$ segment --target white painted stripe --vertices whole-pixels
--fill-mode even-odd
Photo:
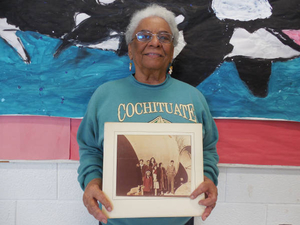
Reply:
[[[246,30],[242,28],[236,28],[229,43],[234,46],[233,51],[226,56],[225,57],[241,56],[245,56],[251,58],[273,59],[280,58],[287,58],[287,59],[295,57],[300,56],[300,52],[293,49],[287,45],[283,44],[278,38],[269,32],[262,28],[252,33],[250,33]]]

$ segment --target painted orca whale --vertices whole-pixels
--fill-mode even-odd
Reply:
[[[269,16],[251,18],[246,20],[228,17],[218,17],[218,11],[214,6],[218,3],[225,3],[234,5],[237,1],[227,0],[205,0],[199,1],[193,0],[188,3],[182,0],[156,1],[117,0],[106,3],[95,0],[54,1],[24,0],[5,0],[0,2],[0,36],[18,52],[20,56],[26,63],[30,63],[30,56],[16,35],[16,31],[32,31],[62,40],[54,51],[54,57],[58,57],[67,48],[72,45],[98,48],[115,51],[119,56],[125,55],[127,51],[124,35],[124,31],[133,12],[138,9],[143,8],[150,3],[158,3],[173,11],[178,16],[182,15],[184,19],[178,26],[182,33],[186,44],[174,60],[173,65],[174,69],[173,76],[194,86],[198,85],[208,77],[225,61],[234,62],[239,75],[254,96],[265,98],[268,94],[268,85],[271,72],[272,62],[289,60],[300,55],[299,43],[292,37],[300,28],[299,4],[297,0],[269,0],[271,12]],[[277,48],[286,47],[286,51],[294,51],[295,54],[283,54],[279,52],[268,57],[264,55],[252,55],[247,52],[244,45],[239,45],[239,40],[260,40],[253,43],[253,49],[261,47],[270,40],[274,40],[275,46],[269,45],[265,52],[273,51]],[[107,48],[98,44],[114,39],[116,43],[115,47]],[[83,19],[78,21],[78,15],[88,15]],[[258,0],[253,0],[253,5],[257,5]],[[270,35],[269,39],[265,39],[266,34]]]
[[[252,93],[256,96],[261,97],[266,97],[268,94],[268,85],[271,72],[272,63],[279,61],[283,62],[300,56],[300,2],[296,0],[289,0],[285,1],[277,0],[270,0],[267,2],[270,6],[271,12],[270,16],[265,18],[259,18],[251,20],[224,19],[230,27],[234,27],[233,34],[229,42],[233,47],[233,51],[226,55],[224,61],[232,61],[235,63],[239,76],[244,82]]]

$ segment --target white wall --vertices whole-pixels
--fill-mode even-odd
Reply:
[[[94,225],[99,224],[88,213],[82,203],[82,192],[77,182],[77,172],[78,162],[45,162],[41,163],[33,162],[22,162],[0,163],[0,225]],[[198,217],[195,221],[195,225],[274,225],[285,224],[300,225],[300,168],[287,168],[281,167],[277,168],[267,167],[241,167],[224,165],[220,165],[219,187],[219,198],[217,206],[210,217],[204,222]]]

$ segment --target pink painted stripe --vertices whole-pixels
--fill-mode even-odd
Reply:
[[[292,40],[299,45],[300,45],[300,30],[283,30],[284,33],[289,36]]]
[[[81,122],[81,119],[71,119],[71,137],[70,144],[71,148],[70,151],[70,159],[73,160],[79,160],[79,147],[77,143],[77,133],[79,126]]]
[[[69,159],[70,152],[70,119],[68,118],[47,117],[39,116],[0,116],[0,159],[9,160],[44,160],[65,159]]]
[[[220,135],[220,140],[218,144],[218,152],[220,156],[220,163],[244,164],[265,165],[275,165],[296,166],[300,166],[300,147],[299,143],[300,131],[300,123],[298,122],[277,121],[241,120],[216,120]]]
[[[300,131],[300,122],[274,121],[240,120],[219,119],[215,119],[219,131],[220,139],[217,145],[221,163],[264,165],[273,165],[300,166],[300,147],[299,143]],[[43,160],[66,159],[79,160],[78,145],[76,139],[77,131],[80,124],[81,120],[77,119],[35,116],[0,116],[0,159],[7,160]]]

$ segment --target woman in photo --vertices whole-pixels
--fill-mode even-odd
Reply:
[[[151,174],[152,173],[148,170],[147,172],[146,170],[146,175],[144,179],[143,186],[144,186],[143,190],[143,194],[146,196],[150,196],[152,194],[153,186],[153,180]]]
[[[158,188],[159,190],[159,185],[157,173],[158,171],[157,172],[157,167],[156,164],[153,168],[152,172],[153,182],[154,195],[157,196]]]

